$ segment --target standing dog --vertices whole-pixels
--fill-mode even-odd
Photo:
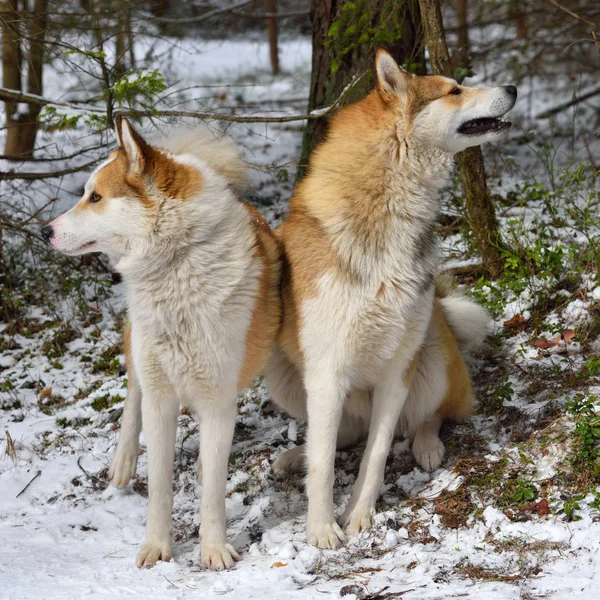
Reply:
[[[180,403],[200,417],[200,457],[204,483],[201,512],[201,563],[205,568],[229,568],[239,557],[227,540],[225,498],[228,462],[237,412],[236,395],[259,372],[268,359],[280,322],[279,273],[279,246],[266,223],[256,210],[238,201],[231,188],[245,176],[244,166],[231,140],[214,138],[202,129],[165,141],[162,148],[148,144],[124,119],[117,124],[118,149],[92,173],[79,204],[42,229],[42,236],[53,247],[69,256],[102,251],[110,256],[125,283],[130,323],[124,334],[130,378],[120,439],[110,472],[114,485],[125,486],[135,473],[141,419],[147,441],[149,499],[146,542],[137,558],[138,566],[151,566],[158,560],[170,560],[172,553],[172,477],[177,421]]]
[[[438,192],[448,179],[454,154],[471,146],[502,139],[511,126],[501,118],[515,104],[517,92],[513,86],[484,89],[467,88],[440,76],[419,77],[403,72],[388,53],[379,50],[376,59],[376,88],[364,99],[339,111],[331,122],[326,140],[312,155],[308,175],[299,186],[290,206],[290,215],[277,232],[284,250],[283,299],[284,322],[276,350],[267,369],[267,384],[274,400],[295,417],[308,419],[306,454],[308,464],[307,487],[308,500],[307,535],[309,543],[325,548],[337,548],[346,539],[335,518],[332,494],[335,449],[369,435],[356,484],[341,522],[349,534],[369,528],[395,430],[414,436],[412,449],[418,463],[427,470],[439,467],[445,449],[438,435],[442,419],[461,418],[469,412],[473,395],[470,377],[459,350],[482,335],[488,320],[484,310],[439,283],[435,293],[434,274],[439,267],[433,229],[439,212]],[[276,469],[297,466],[302,458],[300,448],[285,454],[275,464]]]

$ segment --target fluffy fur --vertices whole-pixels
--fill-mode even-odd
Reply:
[[[312,154],[307,177],[301,182],[290,205],[290,216],[276,232],[283,245],[285,265],[282,288],[284,320],[277,347],[267,369],[267,383],[273,399],[296,418],[308,419],[306,450],[308,507],[307,532],[308,542],[324,548],[337,548],[345,537],[334,516],[332,493],[335,449],[369,435],[356,484],[340,523],[351,533],[357,533],[370,525],[392,439],[397,430],[414,438],[412,449],[418,463],[427,470],[439,467],[445,450],[437,432],[443,419],[460,419],[470,412],[473,395],[471,381],[459,348],[482,336],[487,321],[484,311],[439,283],[437,294],[433,278],[439,264],[433,232],[439,209],[437,193],[447,180],[455,151],[502,137],[508,126],[498,119],[515,104],[515,88],[470,89],[444,77],[417,77],[404,74],[388,54],[380,50],[376,59],[377,87],[367,98],[339,111],[331,121],[326,141]],[[298,468],[302,463],[302,449],[295,449],[276,460],[275,468]],[[483,127],[472,120],[487,118]]]
[[[56,249],[71,255],[94,251],[107,252],[125,281],[130,323],[124,332],[129,382],[120,438],[110,472],[112,484],[125,487],[135,473],[142,419],[147,442],[149,498],[146,541],[137,559],[138,566],[151,566],[158,560],[169,560],[172,555],[172,474],[177,420],[181,403],[200,418],[200,458],[204,482],[201,512],[201,565],[217,569],[230,567],[239,556],[226,538],[225,495],[228,463],[237,410],[236,395],[261,370],[269,355],[280,321],[279,276],[279,246],[266,223],[254,209],[238,201],[231,188],[243,181],[244,167],[232,141],[213,138],[204,130],[169,137],[162,147],[149,145],[125,120],[117,128],[119,149],[91,175],[80,203],[45,228],[44,238]]]

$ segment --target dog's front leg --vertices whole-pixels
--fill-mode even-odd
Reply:
[[[337,377],[321,370],[307,368],[305,381],[307,393],[308,428],[306,445],[308,466],[307,485],[308,504],[307,527],[307,543],[323,548],[335,549],[341,546],[345,540],[345,536],[335,519],[333,500],[334,466],[337,438],[345,399],[347,391]]]
[[[172,388],[155,369],[148,368],[142,383],[142,412],[143,426],[147,445],[148,463],[148,508],[146,541],[137,558],[137,567],[152,567],[158,560],[169,561],[172,556],[172,517],[173,501],[172,478],[177,422],[179,410],[179,402]]]
[[[234,392],[229,397],[225,396],[223,400],[212,399],[203,406],[200,415],[200,457],[202,468],[202,494],[200,534],[201,540],[201,563],[204,568],[219,569],[231,568],[239,556],[232,545],[227,542],[225,497],[229,458],[235,425],[237,406]]]
[[[135,476],[138,461],[139,439],[142,423],[142,411],[141,407],[142,395],[140,385],[132,361],[128,360],[128,385],[127,396],[124,403],[123,413],[117,446],[109,472],[110,483],[117,488],[122,488],[128,485],[129,481]]]
[[[358,477],[354,485],[349,503],[341,519],[341,523],[349,534],[355,534],[370,527],[380,489],[384,479],[384,469],[394,435],[397,422],[408,395],[413,368],[405,364],[398,364],[398,360],[393,360],[386,366],[380,382],[376,385],[373,394],[372,412],[367,445],[361,463]]]

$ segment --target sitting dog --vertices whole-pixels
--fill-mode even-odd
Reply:
[[[276,231],[284,252],[282,295],[284,320],[277,347],[266,370],[267,385],[274,400],[294,417],[308,420],[306,449],[308,509],[307,536],[309,543],[325,548],[338,548],[346,537],[335,519],[332,493],[335,450],[369,436],[359,473],[341,523],[351,535],[369,527],[383,480],[385,463],[396,431],[413,437],[412,451],[419,465],[428,470],[439,468],[445,451],[438,434],[443,419],[460,419],[470,412],[473,397],[472,382],[460,351],[484,335],[488,319],[484,310],[441,283],[433,283],[439,266],[434,232],[439,209],[438,193],[450,176],[453,154],[472,146],[504,138],[511,125],[501,118],[515,105],[517,91],[515,87],[467,88],[446,77],[410,75],[401,70],[389,54],[380,50],[375,58],[376,88],[364,99],[338,111],[330,123],[326,139],[311,155],[307,177],[300,183],[290,204],[290,216]],[[275,468],[294,468],[302,464],[302,448],[285,453],[275,462]]]

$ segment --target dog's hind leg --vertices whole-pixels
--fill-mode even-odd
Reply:
[[[353,446],[364,438],[368,432],[368,422],[351,414],[344,410],[340,424],[340,428],[338,433],[336,450],[338,450]],[[305,443],[301,445],[284,452],[273,462],[272,468],[275,473],[287,472],[288,473],[300,472],[306,469],[306,450]]]
[[[143,397],[142,408],[143,426],[147,443],[148,465],[148,507],[146,541],[137,558],[137,567],[152,567],[158,560],[169,561],[172,556],[172,518],[173,498],[172,481],[179,402],[172,387],[165,382],[155,368],[149,377],[145,374],[141,376]]]
[[[421,424],[416,431],[412,446],[412,452],[416,461],[422,469],[429,471],[433,471],[439,468],[442,462],[445,452],[445,448],[443,443],[439,437],[439,431],[442,424],[442,420],[436,413]]]
[[[119,489],[125,487],[135,475],[137,466],[139,447],[139,437],[142,425],[141,402],[142,398],[141,389],[131,356],[131,325],[127,324],[124,331],[124,342],[128,381],[127,395],[124,404],[121,426],[117,446],[108,475],[111,484]]]
[[[288,358],[284,352],[276,345],[264,370],[266,385],[272,400],[276,405],[284,410],[293,418],[308,421],[307,404],[305,387],[299,370]]]
[[[273,401],[295,419],[307,421],[307,403],[305,387],[298,369],[278,347],[275,347],[265,371],[265,378],[267,387]],[[351,446],[363,439],[368,431],[368,414],[370,406],[363,407],[358,405],[365,403],[365,392],[354,391],[346,402],[353,402],[355,408],[367,413],[366,419],[352,413],[344,408],[337,437],[337,449]],[[306,449],[305,444],[282,453],[273,463],[272,468],[275,473],[286,472],[299,472],[305,469],[306,465],[305,457]]]
[[[201,546],[201,563],[204,568],[220,569],[229,569],[240,557],[232,545],[228,543],[226,533],[226,513],[225,500],[228,466],[236,418],[237,406],[234,389],[229,398],[210,399],[200,412],[200,458],[202,462],[202,477],[203,481],[200,530]]]

